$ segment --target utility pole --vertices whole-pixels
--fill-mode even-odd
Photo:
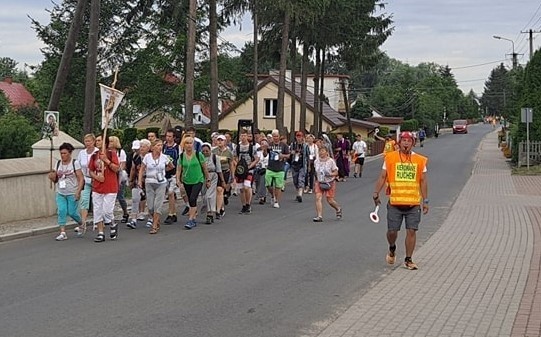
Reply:
[[[528,33],[529,35],[529,60],[531,61],[534,52],[533,43],[533,33],[541,33],[541,31],[534,31],[531,29],[528,30],[530,31],[521,31],[521,33]]]

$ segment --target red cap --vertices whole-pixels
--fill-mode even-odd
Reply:
[[[296,133],[296,137],[297,136],[303,137],[304,135],[304,133],[300,131],[297,131]]]
[[[408,138],[412,140],[416,139],[415,138],[412,132],[406,131],[400,133],[400,139],[404,138]]]

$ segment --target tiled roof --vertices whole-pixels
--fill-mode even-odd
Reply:
[[[403,117],[387,117],[383,116],[381,117],[370,117],[366,119],[368,121],[381,124],[391,124],[400,125],[403,123],[404,119]]]
[[[8,78],[1,82],[0,83],[0,89],[4,94],[11,104],[12,108],[18,108],[26,106],[35,106],[37,105],[36,101],[29,91],[25,88],[23,84],[19,83],[14,83]]]

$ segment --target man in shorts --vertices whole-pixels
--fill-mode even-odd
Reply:
[[[255,146],[248,141],[248,131],[243,129],[240,133],[240,141],[236,149],[234,162],[235,170],[235,180],[238,187],[239,185],[239,192],[242,208],[240,214],[251,214],[252,185],[254,170],[260,158],[255,154]],[[236,166],[246,165],[242,175],[239,175],[239,171]]]
[[[361,177],[364,163],[365,159],[365,155],[367,150],[367,146],[366,142],[362,140],[362,136],[359,134],[356,135],[356,140],[353,144],[352,149],[352,153],[354,164],[354,178]]]
[[[167,218],[165,219],[164,224],[171,224],[177,222],[176,207],[176,192],[180,192],[177,186],[176,181],[176,169],[179,156],[179,146],[175,142],[175,129],[170,129],[166,131],[165,140],[162,152],[169,157],[174,166],[171,170],[166,170],[165,178],[167,179],[167,184],[166,191],[168,199],[168,205],[169,209]]]
[[[269,161],[265,176],[265,184],[269,191],[273,199],[272,204],[274,208],[280,208],[279,202],[281,199],[282,190],[285,186],[285,165],[290,156],[289,146],[280,140],[280,136],[279,131],[275,129],[272,132],[272,142],[270,143],[268,148],[269,152]]]
[[[405,222],[406,232],[405,244],[406,254],[404,265],[408,270],[415,270],[419,267],[412,261],[412,257],[416,241],[416,235],[421,219],[421,209],[423,214],[427,214],[429,209],[428,191],[426,175],[428,158],[412,152],[415,142],[415,138],[411,132],[401,132],[399,142],[399,150],[387,153],[385,157],[381,173],[376,183],[373,195],[375,205],[381,204],[379,197],[380,190],[387,184],[387,192],[389,199],[387,206],[387,219],[388,225],[387,238],[389,245],[389,251],[386,256],[387,263],[391,265],[395,263],[396,257],[396,240],[403,221]]]

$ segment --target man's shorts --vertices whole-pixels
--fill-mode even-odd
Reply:
[[[355,161],[355,164],[364,165],[365,157],[357,157]]]
[[[405,220],[405,225],[406,229],[418,230],[419,225],[421,220],[421,209],[420,205],[410,206],[394,206],[387,203],[387,214],[388,230],[399,231],[401,227],[403,220]]]
[[[277,172],[270,170],[267,168],[265,176],[265,186],[268,187],[273,186],[276,188],[282,189],[285,185],[284,175],[284,171],[279,171]]]
[[[180,193],[180,190],[176,183],[176,176],[174,176],[167,179],[167,185],[166,190],[167,194]]]
[[[236,176],[235,177],[235,182],[239,185],[246,187],[251,187],[253,179],[253,175],[252,171],[249,171],[248,175],[244,178],[240,178]]]

